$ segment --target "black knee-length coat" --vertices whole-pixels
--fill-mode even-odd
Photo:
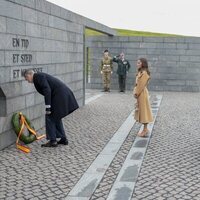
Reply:
[[[79,107],[77,102],[72,91],[62,82],[56,78],[52,76],[45,73],[35,73],[33,77],[33,82],[36,89],[40,94],[44,96],[45,100],[45,104],[48,109],[50,109],[52,117],[55,119],[60,119],[66,116],[71,113]]]

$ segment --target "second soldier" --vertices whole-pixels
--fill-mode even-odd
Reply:
[[[100,66],[103,82],[103,87],[104,87],[103,91],[106,92],[110,92],[110,90],[111,76],[113,68],[112,64],[112,59],[109,55],[109,51],[105,49],[103,57],[101,61],[101,66]]]

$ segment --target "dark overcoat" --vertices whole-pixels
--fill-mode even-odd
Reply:
[[[33,82],[36,89],[40,94],[44,96],[45,100],[45,104],[47,108],[50,107],[51,114],[54,119],[60,119],[66,116],[74,111],[79,107],[77,102],[72,91],[62,82],[58,79],[52,76],[45,73],[35,73],[33,77]]]

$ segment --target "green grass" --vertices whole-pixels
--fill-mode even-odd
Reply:
[[[163,33],[157,33],[153,32],[137,31],[133,30],[119,29],[114,29],[117,31],[117,35],[120,36],[135,36],[152,37],[183,37],[180,35],[171,34]],[[87,29],[85,31],[86,36],[98,36],[105,35],[101,33],[93,30]]]
[[[85,29],[85,35],[88,36],[92,36],[105,35],[101,33],[90,29]]]
[[[180,37],[181,35],[170,34],[164,33],[147,32],[143,31],[127,30],[124,29],[115,29],[117,32],[119,36],[140,36],[149,37],[153,36],[162,37],[173,37],[178,36]]]

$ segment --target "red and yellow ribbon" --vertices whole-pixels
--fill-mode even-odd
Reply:
[[[25,126],[29,131],[29,132],[35,135],[37,140],[39,140],[45,137],[45,134],[40,136],[38,136],[36,131],[30,127],[22,113],[20,111],[19,116],[20,114],[20,120],[21,128],[18,135],[16,143],[17,148],[26,153],[30,153],[31,149],[28,147],[19,143],[19,139],[24,130]]]

